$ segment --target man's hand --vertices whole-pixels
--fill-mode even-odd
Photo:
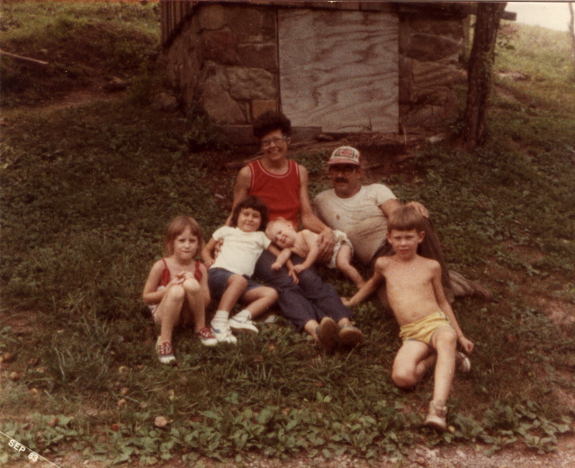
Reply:
[[[345,297],[342,297],[340,298],[344,306],[349,307],[347,308],[351,307],[351,301],[350,299]]]
[[[324,263],[328,263],[333,255],[334,248],[335,244],[335,236],[332,229],[327,228],[321,232],[318,237],[317,242],[319,249],[319,260]]]
[[[406,206],[411,206],[423,216],[426,218],[429,218],[429,212],[425,206],[419,202],[415,201],[413,201],[408,203],[407,202]]]
[[[278,271],[282,266],[282,264],[281,263],[276,261],[271,265],[271,269],[274,271]]]

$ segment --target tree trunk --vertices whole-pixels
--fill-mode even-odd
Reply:
[[[574,74],[575,77],[575,30],[574,25],[575,21],[575,17],[573,5],[573,2],[569,2],[568,5],[570,13],[569,30],[571,41],[571,56],[573,64]]]
[[[479,2],[477,8],[476,22],[474,30],[474,36],[468,71],[468,84],[467,103],[464,118],[464,127],[462,137],[468,151],[472,151],[478,146],[482,146],[486,140],[486,121],[489,97],[492,81],[492,69],[496,39],[500,20],[507,3]]]

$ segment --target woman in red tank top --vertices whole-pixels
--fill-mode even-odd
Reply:
[[[271,220],[280,217],[290,220],[297,230],[301,221],[303,227],[319,234],[320,257],[331,258],[335,241],[333,231],[320,220],[313,212],[308,191],[308,173],[306,168],[288,159],[287,155],[291,132],[291,122],[284,114],[269,111],[259,116],[254,123],[254,136],[260,140],[263,157],[240,170],[235,185],[233,207],[249,195],[253,195],[262,198],[268,207]],[[271,264],[275,262],[275,255],[264,251],[257,264],[254,276],[276,289],[279,295],[278,304],[284,316],[292,321],[298,330],[305,330],[326,348],[331,350],[340,341],[339,330],[346,327],[349,333],[351,312],[341,302],[334,288],[321,280],[313,268],[306,269],[299,277],[299,285],[294,284],[285,267],[276,272],[271,269]],[[349,345],[356,345],[364,338],[358,330],[357,340]],[[292,262],[297,264],[304,261],[298,257],[293,255]],[[344,333],[347,337],[352,334]]]

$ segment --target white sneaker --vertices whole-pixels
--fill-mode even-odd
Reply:
[[[424,425],[431,428],[441,432],[445,431],[447,427],[446,421],[447,407],[438,405],[431,401],[428,409],[428,413],[424,421]]]
[[[466,373],[470,372],[471,368],[471,364],[470,360],[466,355],[461,352],[457,352],[456,355],[456,370],[461,373]]]
[[[237,344],[237,338],[233,335],[229,326],[225,324],[216,324],[218,328],[216,328],[213,323],[211,326],[212,331],[216,338],[218,342],[222,343],[226,343]]]
[[[174,364],[176,361],[171,343],[169,342],[160,343],[160,338],[159,336],[156,345],[156,350],[157,356],[159,360],[162,364]]]
[[[235,316],[229,319],[228,324],[232,331],[239,333],[256,334],[260,331],[258,329],[252,321],[244,317]]]

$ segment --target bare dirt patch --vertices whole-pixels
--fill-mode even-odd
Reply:
[[[241,466],[252,468],[371,468],[375,466],[379,468],[495,468],[570,468],[575,466],[575,437],[564,437],[559,441],[557,453],[539,454],[531,449],[521,448],[506,449],[491,455],[486,454],[487,448],[480,445],[469,447],[431,448],[421,445],[410,448],[402,460],[396,457],[383,456],[375,461],[368,461],[347,456],[335,457],[328,459],[321,457],[309,458],[304,455],[288,460],[272,460],[260,458],[255,455],[250,456],[240,464],[233,461],[219,462],[207,459],[201,459],[201,466],[208,468],[233,468]],[[33,466],[40,468],[54,468],[55,464],[59,468],[75,468],[79,467],[100,468],[107,466],[103,463],[85,459],[75,451],[69,451],[64,456],[50,457],[51,463],[40,460]],[[174,460],[151,465],[152,467],[173,468],[182,468],[189,465],[179,460]],[[5,465],[10,468],[30,468],[29,460],[18,460]],[[130,467],[141,467],[140,463],[129,463]]]

